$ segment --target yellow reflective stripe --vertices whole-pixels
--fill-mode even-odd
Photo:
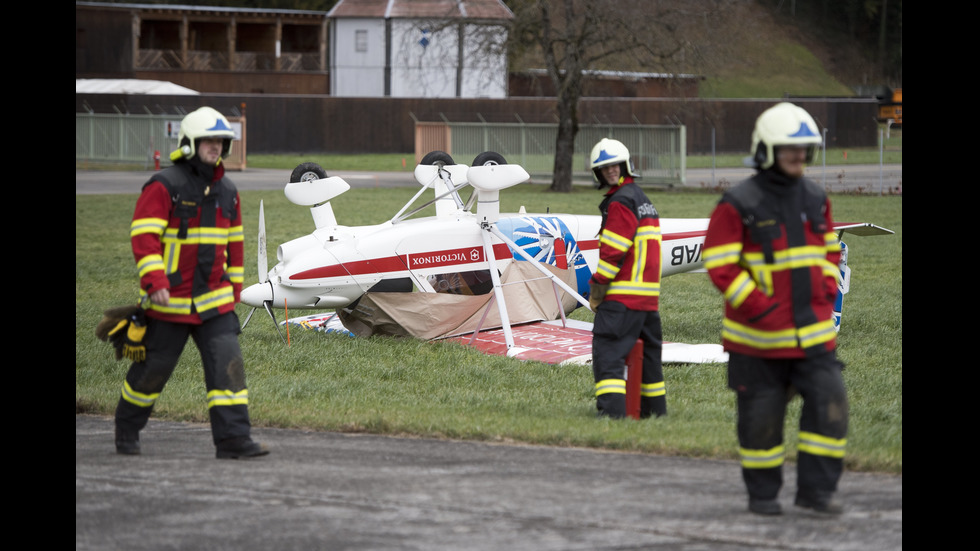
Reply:
[[[741,243],[732,243],[716,246],[704,249],[703,254],[705,268],[710,269],[717,268],[725,265],[738,264],[741,255],[742,247]]]
[[[605,261],[600,258],[597,267],[597,273],[607,278],[611,279],[615,278],[619,271],[619,267],[609,263]]]
[[[846,439],[838,439],[824,436],[814,433],[801,431],[799,434],[798,451],[805,452],[810,454],[833,458],[843,458],[845,454]]]
[[[172,273],[178,270],[181,246],[180,243],[172,242],[165,244],[164,248],[165,268],[166,273]]]
[[[755,282],[746,271],[741,271],[724,292],[724,298],[735,308],[739,307],[757,287]]]
[[[207,228],[195,228],[196,232],[190,230],[187,237],[192,238],[196,234],[200,244],[206,244],[221,245],[229,243],[229,228],[205,227]]]
[[[832,319],[819,322],[798,329],[792,328],[774,331],[764,331],[743,325],[726,318],[723,322],[722,337],[727,340],[760,349],[768,350],[799,347],[807,348],[831,341],[836,337],[836,330]]]
[[[244,241],[244,234],[243,227],[240,225],[228,228],[228,242],[240,242]]]
[[[140,289],[140,295],[141,299],[147,298],[143,303],[149,303],[148,309],[164,313],[182,315],[186,315],[191,313],[192,300],[188,298],[170,296],[168,305],[161,305],[149,301],[147,291]]]
[[[836,337],[836,328],[833,319],[831,319],[806,326],[799,329],[799,335],[800,345],[805,348],[828,342],[832,340]]]
[[[634,250],[634,258],[632,278],[635,282],[644,280],[644,272],[647,266],[647,257],[651,250],[651,247],[648,242],[653,241],[660,245],[662,238],[659,226],[639,226],[636,236]],[[659,246],[655,248],[659,254]]]
[[[192,313],[192,304],[196,307],[197,311],[201,312],[220,307],[220,306],[234,303],[234,289],[230,286],[226,286],[219,289],[204,294],[194,298],[178,297],[171,296],[168,305],[162,305],[150,302],[149,309],[164,313],[180,315],[186,315]],[[140,294],[141,298],[147,297],[148,293],[141,289]]]
[[[666,393],[665,386],[665,382],[662,381],[658,383],[646,384],[641,384],[641,396],[646,397],[664,396]]]
[[[180,228],[169,227],[163,234],[162,239],[165,242],[192,244],[215,244],[220,245],[229,242],[229,228],[204,227],[188,228],[186,239],[179,239],[177,236]]]
[[[143,394],[132,389],[128,382],[125,381],[121,393],[121,397],[128,402],[139,407],[152,407],[161,393]]]
[[[244,279],[244,268],[240,266],[236,267],[230,267],[226,270],[231,282],[236,283],[243,283]]]
[[[245,389],[239,392],[235,392],[228,390],[212,390],[207,394],[208,408],[219,406],[248,405],[248,391]]]
[[[219,307],[226,304],[233,303],[234,299],[234,292],[232,286],[226,286],[201,295],[194,298],[195,305],[198,311],[201,312]]]
[[[606,244],[622,252],[628,251],[633,242],[632,240],[619,235],[607,229],[604,229],[600,237],[600,244]]]
[[[796,330],[792,328],[776,331],[764,331],[740,324],[726,318],[723,322],[722,337],[727,340],[760,349],[796,348],[798,342]]]
[[[828,252],[839,252],[841,249],[840,242],[834,232],[826,232],[824,235],[825,246]]]
[[[625,294],[644,296],[659,296],[660,292],[660,282],[626,281],[612,281],[606,295]]]
[[[778,265],[785,269],[790,269],[814,266],[820,266],[826,263],[826,247],[807,246],[805,247],[796,247],[775,253]]]
[[[624,394],[626,393],[626,383],[625,379],[606,379],[595,383],[595,395],[597,396],[609,393]]]
[[[779,445],[775,447],[767,450],[754,450],[743,448],[739,448],[741,460],[741,466],[746,469],[761,469],[779,467],[784,463],[785,449],[783,445]]]
[[[143,234],[154,234],[159,236],[163,233],[167,223],[166,219],[154,218],[143,218],[133,220],[131,224],[131,237]]]
[[[744,252],[743,257],[747,264],[754,269],[760,269],[764,266],[771,271],[778,271],[815,266],[821,266],[827,263],[826,255],[828,250],[824,247],[812,246],[802,246],[773,252],[773,263],[767,264],[763,252]]]
[[[160,270],[164,270],[163,258],[157,254],[152,254],[144,257],[137,262],[138,273],[141,278],[153,271]]]
[[[647,240],[654,239],[658,241],[662,241],[662,234],[659,226],[651,226],[640,226],[637,231],[636,238],[638,239]]]

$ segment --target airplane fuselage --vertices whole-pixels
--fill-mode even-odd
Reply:
[[[484,232],[477,214],[462,210],[452,214],[356,227],[336,226],[317,229],[314,233],[285,243],[277,249],[278,264],[269,272],[267,281],[243,290],[242,303],[258,308],[267,300],[274,308],[309,309],[333,309],[348,306],[369,290],[477,293],[489,268],[484,246]],[[501,213],[495,223],[496,228],[536,260],[562,268],[575,269],[578,293],[587,297],[589,280],[598,263],[598,239],[601,217],[594,215]],[[702,248],[708,219],[661,219],[663,276],[694,271],[702,268]],[[496,268],[502,271],[510,261],[525,261],[504,242],[490,234]]]

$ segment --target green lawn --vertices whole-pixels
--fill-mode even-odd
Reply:
[[[595,420],[591,370],[584,366],[559,366],[488,356],[459,345],[390,338],[357,338],[292,329],[289,346],[283,343],[266,315],[258,311],[241,337],[249,384],[252,421],[255,425],[599,448],[730,459],[736,458],[734,397],[727,387],[723,364],[666,364],[669,416],[640,422]],[[897,232],[891,236],[850,238],[851,291],[846,295],[839,354],[847,366],[845,376],[851,399],[851,421],[846,462],[848,469],[902,473],[902,197],[833,196],[837,220],[874,222]],[[93,336],[103,309],[136,300],[136,276],[128,235],[135,195],[76,196],[76,412],[112,414],[127,365],[113,360],[110,347]],[[661,290],[665,340],[691,343],[718,342],[723,303],[703,273],[667,277]],[[255,234],[260,199],[264,201],[270,254],[275,245],[313,230],[307,209],[289,204],[280,191],[242,192],[246,232],[246,285],[257,282]],[[207,422],[201,363],[190,345],[154,411],[157,418]],[[408,189],[353,189],[333,202],[342,224],[357,225],[381,222],[397,210],[416,190]],[[543,191],[541,186],[522,185],[503,193],[501,208],[594,214],[597,200],[593,189],[557,194]],[[672,191],[651,195],[663,217],[706,217],[717,200],[716,193]],[[787,425],[787,449],[794,449],[799,402],[794,401]],[[592,313],[579,308],[572,317],[589,320]],[[248,308],[239,306],[242,320]]]

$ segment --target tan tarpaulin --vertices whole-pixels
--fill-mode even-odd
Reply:
[[[472,333],[480,326],[480,331],[502,327],[494,292],[479,296],[414,292],[410,293],[366,293],[353,310],[339,310],[339,316],[345,327],[357,336],[385,335],[410,336],[427,340],[432,340]],[[556,297],[557,288],[565,313],[571,312],[577,304],[576,299],[559,287],[527,261],[510,262],[501,277],[510,324],[559,319],[561,313]],[[543,265],[573,289],[577,288],[574,271],[559,269],[549,265]],[[486,318],[480,323],[486,311]]]

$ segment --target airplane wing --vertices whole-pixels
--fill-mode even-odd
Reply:
[[[564,327],[560,320],[515,325],[511,328],[516,350],[509,354],[517,359],[539,361],[550,364],[571,365],[587,365],[591,364],[592,323],[569,319]],[[664,342],[662,357],[663,363],[727,363],[727,355],[719,344],[692,344]],[[507,356],[507,347],[503,329],[494,329],[477,333],[454,337],[445,340],[473,347],[487,354]],[[336,314],[330,312],[293,318],[285,322],[304,329],[350,336],[355,335],[345,328]]]
[[[355,335],[343,326],[338,315],[334,312],[322,313],[290,318],[280,324],[289,324],[295,327],[327,333],[334,333],[341,334],[353,337]]]
[[[840,234],[845,232],[860,236],[883,235],[894,234],[894,231],[869,223],[834,223],[834,230]]]
[[[514,347],[509,356],[524,360],[533,360],[553,364],[589,365],[592,360],[592,323],[569,319],[564,327],[559,319],[512,326]],[[661,359],[665,363],[727,363],[728,357],[720,344],[692,344],[664,342]],[[448,340],[474,347],[488,354],[508,355],[503,329],[496,329],[482,332],[475,336],[467,335],[452,338]]]

